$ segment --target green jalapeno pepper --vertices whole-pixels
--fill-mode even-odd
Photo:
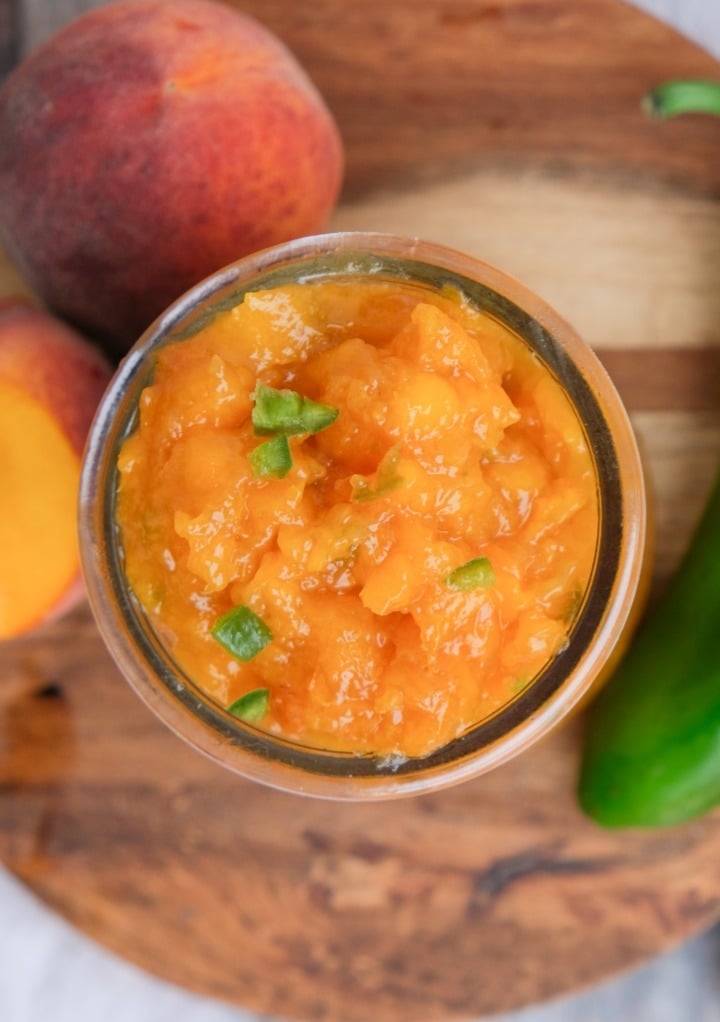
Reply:
[[[720,803],[720,474],[681,565],[665,593],[636,636],[620,666],[589,709],[578,791],[581,807],[590,816],[607,827],[647,827],[674,824],[696,817]]]

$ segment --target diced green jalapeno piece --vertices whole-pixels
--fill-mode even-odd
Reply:
[[[282,478],[287,474],[292,466],[292,457],[288,440],[286,435],[279,435],[260,444],[250,452],[249,458],[252,472],[255,478],[271,477]]]
[[[247,606],[241,604],[219,618],[212,629],[211,634],[231,655],[244,662],[251,660],[270,643],[273,637],[272,633],[264,621]]]
[[[337,419],[339,412],[334,407],[316,402],[294,391],[286,389],[279,390],[258,382],[253,395],[254,401],[252,413],[252,421],[255,433],[259,435],[270,435],[278,433],[289,435],[316,433],[330,425]]]
[[[494,573],[489,559],[485,557],[480,557],[472,559],[449,573],[444,580],[445,584],[450,588],[463,591],[470,591],[478,588],[491,586],[494,582]]]
[[[228,712],[234,716],[247,722],[258,722],[266,715],[269,705],[269,690],[265,688],[257,688],[246,693],[228,706]]]

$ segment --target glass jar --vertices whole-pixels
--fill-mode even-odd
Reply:
[[[629,420],[611,381],[593,352],[547,304],[513,279],[474,258],[432,243],[380,234],[342,233],[302,239],[246,257],[204,280],[174,303],[144,334],[122,362],[100,406],[87,445],[80,490],[80,538],[83,569],[90,604],[106,646],[132,687],[166,725],[197,749],[242,776],[287,791],[335,799],[381,799],[430,792],[492,770],[530,747],[588,698],[627,640],[643,587],[646,538],[646,498],[642,464]],[[298,282],[363,278],[414,284],[438,292],[451,287],[518,335],[561,383],[583,426],[596,468],[600,520],[593,574],[566,646],[527,687],[498,712],[425,757],[405,759],[341,753],[299,744],[232,716],[183,672],[152,626],[128,584],[116,511],[119,449],[136,424],[140,394],[152,379],[155,354],[164,346],[192,333],[213,313],[240,304],[247,292]]]

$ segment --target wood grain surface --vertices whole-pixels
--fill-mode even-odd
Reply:
[[[414,1022],[466,1018],[527,1005],[598,982],[670,947],[720,918],[720,813],[666,832],[604,832],[582,817],[573,798],[582,724],[579,720],[505,768],[440,794],[378,805],[347,805],[289,796],[243,782],[186,747],[153,718],[130,691],[103,649],[88,610],[82,606],[66,619],[0,649],[0,859],[45,901],[95,939],[156,975],[258,1012],[318,1022]],[[332,226],[418,234],[474,253],[521,278],[554,304],[598,350],[628,405],[645,454],[657,506],[656,587],[661,588],[680,555],[708,491],[720,451],[720,128],[699,118],[652,125],[639,112],[639,98],[655,81],[680,74],[720,75],[716,62],[643,14],[613,0],[465,0],[351,4],[323,0],[309,9],[275,0],[244,2],[293,45],[336,110],[348,148],[348,186]],[[24,286],[7,262],[0,260],[0,295]]]
[[[670,147],[641,114],[639,98],[664,77],[689,74],[711,76],[718,71],[714,59],[638,10],[613,0],[412,0],[315,1],[310,7],[281,0],[231,0],[231,4],[257,17],[275,31],[301,59],[337,116],[348,153],[347,197],[382,188],[406,189],[411,184],[455,176],[482,167],[536,166],[551,171],[598,173],[624,181],[643,176],[717,196],[718,178],[706,160],[705,129],[693,120],[673,124]]]

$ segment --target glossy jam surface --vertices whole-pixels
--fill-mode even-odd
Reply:
[[[242,304],[220,313],[194,335],[165,347],[157,357],[152,383],[142,392],[138,428],[122,445],[118,514],[129,582],[174,659],[194,681],[224,708],[255,690],[266,690],[267,700],[256,726],[305,745],[367,754],[423,757],[511,702],[562,648],[593,569],[598,527],[595,470],[583,431],[562,387],[521,340],[490,316],[470,307],[459,295],[368,279],[358,282],[318,282],[247,294]],[[288,390],[338,410],[335,421],[314,433],[288,436],[291,466],[283,476],[259,475],[250,453],[269,438],[258,434],[251,418],[259,385]],[[212,633],[218,619],[237,607],[248,607],[266,627],[272,638],[246,662],[231,654]]]

